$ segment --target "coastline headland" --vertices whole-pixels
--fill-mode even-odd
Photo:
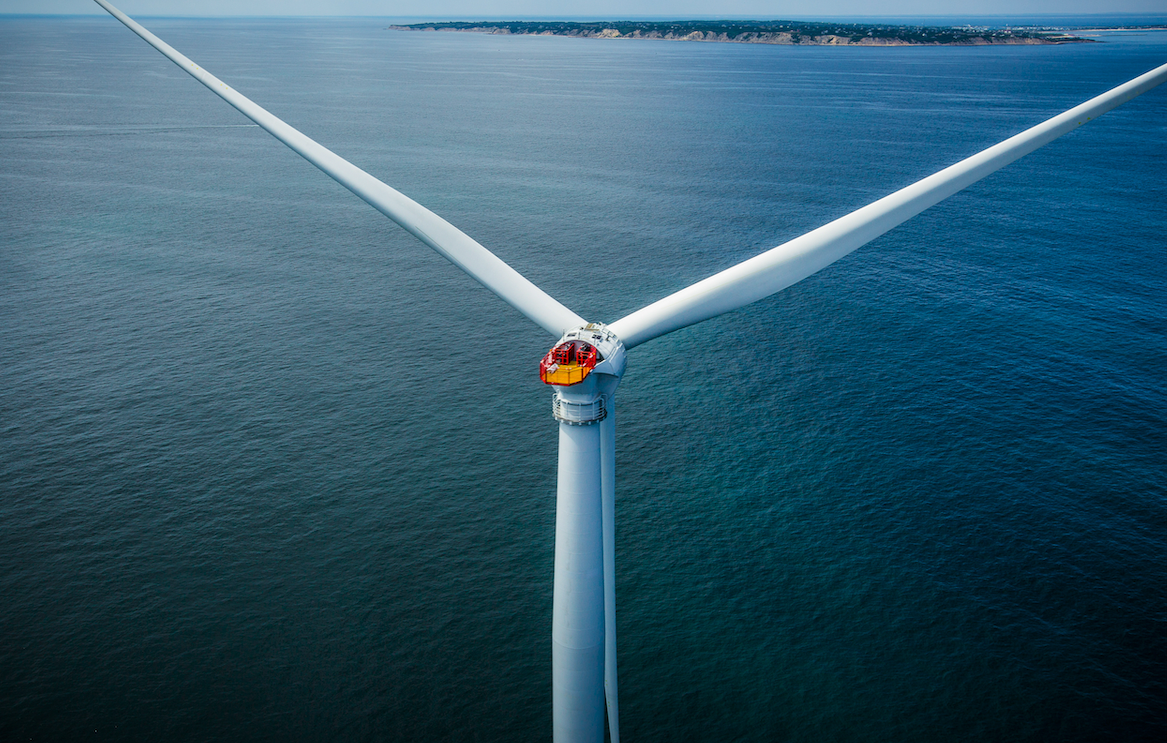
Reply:
[[[1019,45],[1089,43],[1094,40],[1072,35],[1058,29],[921,26],[784,21],[614,21],[594,22],[508,21],[500,22],[451,21],[391,26],[390,29],[518,35],[546,35],[606,39],[639,39],[792,45],[868,46],[973,45]]]

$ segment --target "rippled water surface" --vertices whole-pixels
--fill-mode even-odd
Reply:
[[[255,127],[110,19],[0,19],[0,730],[6,740],[549,740],[550,629],[556,437],[536,363],[553,339]],[[779,296],[634,349],[620,394],[617,549],[622,725],[626,740],[1162,741],[1167,671],[1167,434],[1167,89],[1147,94],[983,181]],[[366,21],[151,21],[152,30],[261,105],[452,221],[581,315],[605,322],[854,209],[1166,61],[1167,33],[1119,34],[1092,45],[1020,48],[829,49],[393,32]]]

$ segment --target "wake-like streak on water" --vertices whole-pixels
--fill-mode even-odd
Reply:
[[[96,127],[75,126],[71,127],[48,127],[18,128],[7,131],[0,131],[0,139],[22,139],[56,137],[80,137],[135,136],[154,133],[167,133],[199,129],[217,129],[257,127],[253,124],[238,124],[234,125],[163,126],[111,125]]]
[[[110,20],[7,20],[0,28],[0,544],[0,728],[6,738],[139,738],[547,739],[550,734],[550,630],[555,428],[534,365],[553,339],[233,113]],[[1167,96],[1156,90],[954,197],[781,296],[635,349],[620,394],[617,576],[623,729],[628,740],[1159,740],[1164,729],[1165,361]],[[274,113],[452,221],[582,315],[605,322],[854,209],[1157,65],[1167,56],[1162,35],[1070,48],[810,49],[391,32],[356,21],[160,21],[152,30]]]

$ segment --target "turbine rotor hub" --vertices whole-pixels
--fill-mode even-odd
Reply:
[[[599,422],[607,416],[608,402],[614,393],[625,368],[625,349],[618,337],[601,323],[590,323],[568,331],[540,362],[540,376],[543,382],[553,387],[552,413],[556,419],[569,425],[588,425]]]

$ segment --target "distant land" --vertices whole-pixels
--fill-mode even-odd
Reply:
[[[524,35],[549,35],[587,38],[646,39],[791,45],[876,46],[941,45],[1018,45],[1080,43],[1093,40],[1068,34],[1061,30],[1022,28],[955,27],[780,21],[622,21],[600,22],[540,22],[522,21],[484,22],[444,22],[389,26],[393,29]]]

